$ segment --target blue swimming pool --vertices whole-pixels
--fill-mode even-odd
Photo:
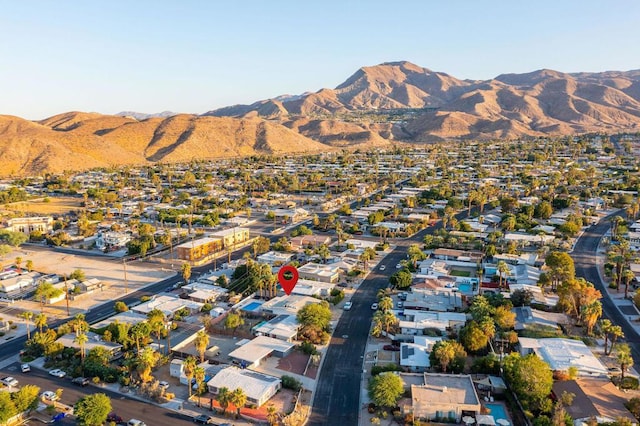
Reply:
[[[250,311],[250,312],[258,310],[262,304],[261,302],[252,302],[242,308],[242,310],[246,311]]]
[[[501,404],[493,403],[485,403],[484,406],[490,410],[490,415],[493,416],[496,421],[499,419],[503,419],[509,421],[511,421],[506,413],[505,407]]]
[[[458,283],[457,286],[460,292],[465,293],[471,293],[472,291],[472,284],[470,283]]]

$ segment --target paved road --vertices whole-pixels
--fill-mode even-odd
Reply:
[[[139,401],[105,389],[91,385],[86,387],[72,384],[69,378],[60,379],[50,376],[47,372],[33,368],[30,373],[20,373],[19,364],[15,363],[8,366],[0,371],[1,376],[11,375],[19,381],[21,386],[27,384],[37,385],[43,391],[55,391],[59,389],[63,389],[61,400],[62,404],[73,405],[84,396],[91,393],[104,393],[111,398],[113,411],[125,420],[133,418],[145,421],[149,426],[173,426],[193,424],[191,417],[165,409],[161,407],[143,403]],[[70,420],[65,424],[75,424],[75,420]],[[33,424],[41,424],[34,421]]]
[[[383,274],[378,268],[364,280],[352,297],[353,305],[352,309],[343,313],[336,327],[331,340],[317,381],[312,410],[308,424],[311,426],[333,424],[344,426],[357,425],[360,408],[360,392],[362,385],[362,365],[373,314],[370,305],[375,302],[378,290],[389,286],[389,276],[396,272],[396,264],[406,258],[407,247],[414,243],[421,243],[425,235],[432,234],[443,225],[439,220],[434,226],[424,229],[408,239],[392,241],[398,246],[379,264],[387,266]],[[467,214],[466,210],[455,215],[458,220],[465,218]],[[477,210],[472,208],[472,214]],[[345,334],[349,338],[342,338]]]
[[[576,272],[576,276],[584,278],[595,286],[605,296],[601,299],[604,315],[614,323],[621,326],[625,335],[625,341],[630,345],[635,363],[634,366],[637,371],[640,367],[640,337],[637,331],[633,328],[607,295],[607,290],[604,283],[601,280],[596,264],[596,256],[598,245],[600,240],[610,227],[609,219],[616,214],[601,220],[598,224],[588,228],[578,240],[571,255],[574,260]]]

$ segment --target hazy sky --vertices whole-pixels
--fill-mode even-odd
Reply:
[[[116,113],[120,111],[159,112],[164,110],[198,113],[227,105],[338,86],[360,67],[391,61],[404,60],[460,78],[488,79],[503,73],[522,73],[546,67],[565,72],[639,69],[640,65],[640,0],[570,0],[538,1],[440,0],[393,1],[305,0],[149,1],[0,0],[0,113],[37,119],[72,110]]]

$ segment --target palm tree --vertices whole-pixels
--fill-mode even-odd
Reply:
[[[597,321],[602,315],[602,305],[599,300],[595,300],[589,304],[581,307],[581,316],[587,327],[587,334],[592,335],[593,328]]]
[[[240,388],[236,388],[235,390],[231,392],[231,396],[230,400],[236,407],[237,412],[235,417],[239,417],[240,415],[241,408],[245,405],[247,400],[247,396],[245,392]]]
[[[383,312],[389,311],[394,308],[393,307],[393,300],[389,297],[387,296],[380,299],[379,303],[379,307]]]
[[[140,342],[146,337],[150,335],[151,329],[149,323],[146,321],[142,321],[138,323],[131,327],[130,332],[131,336],[134,340],[136,344],[136,353],[140,353]]]
[[[224,387],[223,387],[219,389],[219,390],[216,398],[222,409],[222,414],[224,415],[228,406],[231,401],[231,393],[228,388]]]
[[[502,289],[503,275],[505,278],[505,283],[510,271],[509,267],[503,260],[499,261],[497,265],[497,269],[499,277],[499,289]]]
[[[631,350],[630,346],[626,343],[619,345],[617,352],[617,359],[620,365],[621,373],[621,384],[623,380],[625,372],[628,367],[633,364],[633,359],[631,355]]]
[[[194,375],[196,383],[196,389],[197,387],[199,393],[201,393],[201,388],[206,376],[206,372],[205,372],[204,368],[197,366],[194,370]]]
[[[186,379],[187,377],[187,382],[189,398],[190,399],[192,392],[192,380],[194,376],[197,365],[196,359],[192,356],[188,356],[183,363],[183,369]]]
[[[629,269],[625,269],[623,273],[622,274],[622,279],[624,279],[625,285],[624,295],[625,299],[628,298],[628,290],[630,282],[635,278],[635,274]]]
[[[204,362],[204,355],[208,345],[209,345],[209,336],[205,330],[202,330],[197,332],[196,338],[194,340],[194,345],[199,354],[200,358],[200,362]]]
[[[29,260],[26,261],[26,267],[28,271],[28,272],[32,272],[34,268],[33,261],[29,259]]]
[[[84,365],[85,351],[85,345],[88,341],[88,337],[86,333],[82,332],[75,337],[74,342],[75,343],[77,343],[80,347],[81,360],[81,364]]]
[[[267,419],[270,425],[272,426],[276,424],[277,418],[277,410],[273,404],[270,404],[267,408]]]
[[[40,313],[35,316],[34,321],[34,325],[38,328],[40,333],[42,333],[45,326],[47,326],[47,318],[45,314],[41,313]]]
[[[15,260],[15,264],[18,270],[18,273],[21,273],[22,271],[21,269],[22,259],[23,261],[22,257],[18,256]]]
[[[33,312],[29,311],[25,311],[20,314],[20,317],[24,319],[25,320],[27,332],[27,337],[29,341],[30,339],[30,322],[34,315]]]
[[[185,283],[188,283],[191,276],[191,266],[189,263],[185,262],[184,262],[181,267],[182,275],[183,278]]]
[[[608,355],[613,351],[614,347],[615,344],[618,338],[624,338],[624,334],[620,325],[615,325],[613,326],[612,326],[609,332],[611,336],[611,343],[610,347],[609,352],[604,354]]]
[[[68,323],[71,327],[76,335],[77,337],[80,333],[85,332],[89,330],[89,324],[86,322],[84,314],[79,313],[74,316],[76,317]]]

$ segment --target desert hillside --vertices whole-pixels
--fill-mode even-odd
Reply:
[[[151,118],[139,121],[134,118],[87,113],[69,112],[35,122],[12,116],[0,116],[0,155],[3,159],[3,166],[0,170],[0,176],[19,176],[130,164],[144,164],[152,162],[176,162],[189,161],[194,158],[208,159],[245,156],[257,154],[277,154],[311,152],[326,152],[330,147],[310,139],[280,124],[257,118],[242,119],[209,117],[193,115],[177,115],[166,118]]]
[[[406,62],[392,62],[361,68],[334,89],[323,89],[298,95],[284,95],[246,105],[234,105],[197,115],[171,113],[147,114],[128,111],[113,115],[82,112],[67,112],[36,122],[12,116],[0,116],[0,154],[3,160],[0,176],[15,176],[127,164],[188,161],[194,158],[208,159],[266,154],[321,152],[336,149],[384,147],[396,142],[422,143],[458,139],[512,138],[575,134],[598,131],[603,132],[640,131],[640,70],[574,73],[570,74],[545,69],[523,74],[502,74],[491,80],[463,80]]]

